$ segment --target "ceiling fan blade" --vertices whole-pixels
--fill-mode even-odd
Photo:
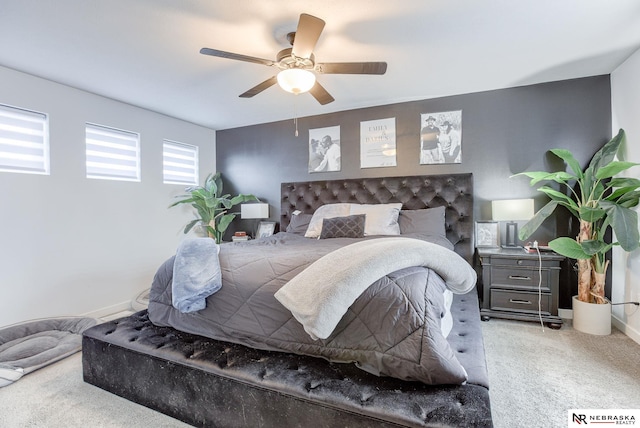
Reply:
[[[333,102],[335,99],[328,93],[324,87],[320,85],[320,83],[316,81],[316,82],[312,88],[309,92],[321,105],[324,105]]]
[[[275,65],[275,61],[260,58],[237,54],[219,50],[207,48],[202,48],[200,51],[201,54],[242,61],[271,66]]]
[[[325,25],[325,21],[319,18],[303,13],[300,16],[292,48],[293,55],[302,58],[309,59]]]
[[[346,62],[344,63],[322,63],[316,64],[315,70],[321,73],[328,74],[358,74],[381,75],[385,74],[387,67],[387,62]]]
[[[250,98],[256,95],[277,83],[277,78],[278,77],[274,76],[270,78],[241,94],[239,97],[246,98]]]

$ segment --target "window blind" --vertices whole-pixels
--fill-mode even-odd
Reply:
[[[140,181],[140,157],[139,134],[133,132],[125,131],[94,124],[86,123],[86,164],[87,178],[132,181]]]
[[[48,119],[46,114],[8,106],[0,104],[0,171],[49,175],[49,142]]]
[[[197,185],[199,173],[198,147],[169,140],[163,140],[163,182],[167,184],[180,184]]]

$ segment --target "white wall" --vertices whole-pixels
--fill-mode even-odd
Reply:
[[[640,162],[640,49],[611,74],[612,96],[612,125],[614,134],[622,127],[625,131],[627,138],[625,160],[636,162]],[[612,302],[635,301],[640,301],[640,249],[628,255],[618,249],[614,249],[612,272]],[[640,308],[630,305],[623,306],[613,306],[614,324],[640,344]],[[640,178],[640,167],[635,167],[629,170],[628,176]]]
[[[35,318],[66,315],[99,314],[127,307],[132,298],[148,287],[158,266],[175,252],[176,246],[183,237],[181,228],[193,217],[188,207],[167,209],[174,196],[182,193],[185,186],[162,184],[162,142],[164,138],[199,146],[201,179],[215,170],[215,132],[209,129],[9,69],[0,67],[0,103],[48,113],[50,122],[51,172],[49,176],[0,172],[0,326]],[[141,182],[125,182],[85,178],[85,122],[91,122],[141,133]]]

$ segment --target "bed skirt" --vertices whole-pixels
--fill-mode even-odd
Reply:
[[[259,350],[180,332],[170,327],[158,327],[149,322],[146,309],[128,317],[102,324],[85,331],[83,337],[83,375],[85,381],[117,395],[195,426],[220,427],[395,427],[400,426],[423,427],[491,427],[492,423],[477,296],[473,292],[454,298],[454,328],[448,337],[460,361],[469,373],[469,383],[457,386],[432,386],[371,375],[350,364],[335,364],[319,358]]]

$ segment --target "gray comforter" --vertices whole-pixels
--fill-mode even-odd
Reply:
[[[361,368],[372,373],[432,384],[459,384],[466,381],[466,372],[457,360],[440,328],[440,321],[445,311],[443,291],[447,288],[444,280],[431,269],[423,266],[407,267],[383,276],[365,289],[348,309],[331,334],[325,339],[313,339],[294,316],[273,296],[277,291],[312,264],[327,254],[360,240],[346,238],[314,240],[287,233],[280,233],[270,238],[240,243],[224,244],[220,247],[219,259],[223,283],[221,290],[207,298],[206,307],[198,312],[183,313],[172,307],[172,279],[174,258],[167,260],[160,268],[155,276],[150,294],[149,317],[156,324],[220,340],[238,343],[257,348],[318,356],[337,362],[354,362]],[[469,270],[468,263],[460,259],[460,269]],[[451,259],[459,259],[455,253],[450,252]]]

